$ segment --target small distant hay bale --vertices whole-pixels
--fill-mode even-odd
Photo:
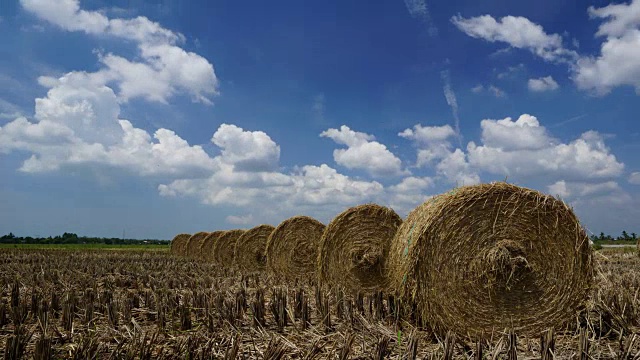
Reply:
[[[512,328],[516,333],[538,335],[549,328],[557,328],[574,319],[577,312],[583,308],[593,282],[592,252],[587,235],[573,211],[562,201],[536,191],[501,182],[459,188],[429,200],[412,211],[395,236],[389,255],[390,284],[398,293],[405,303],[415,303],[424,320],[437,332],[443,334],[450,331],[467,338],[480,338]]]
[[[191,236],[191,234],[187,234],[183,233],[175,236],[171,242],[171,248],[170,250],[172,254],[181,256],[185,255],[186,247],[188,240]]]
[[[264,224],[255,227],[247,231],[239,237],[235,245],[234,256],[236,264],[243,270],[247,272],[254,272],[263,271],[266,266],[266,259],[265,252],[267,240],[269,236],[275,228],[273,226]]]
[[[282,277],[290,279],[298,278],[315,274],[319,244],[325,227],[322,223],[308,216],[295,216],[280,223],[270,235],[268,239],[265,252],[267,259],[267,268],[275,274]]]
[[[215,231],[210,233],[203,239],[200,247],[198,257],[203,260],[209,261],[213,261],[214,259],[213,251],[215,242],[219,236],[220,236],[226,231]]]
[[[192,258],[196,258],[203,240],[211,233],[207,232],[197,232],[190,237],[187,243],[186,248],[186,256]]]
[[[317,264],[320,283],[333,287],[338,286],[350,291],[371,291],[385,289],[387,282],[387,275],[385,271],[385,264],[391,242],[403,220],[392,209],[374,204],[366,204],[347,209],[332,220],[326,228],[321,239]]]
[[[214,262],[227,268],[235,266],[234,252],[237,241],[247,230],[237,229],[226,231],[215,240],[213,248],[213,252]]]

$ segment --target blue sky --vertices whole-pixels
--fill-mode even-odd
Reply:
[[[640,216],[640,123],[640,2],[566,1],[504,2],[402,0],[374,3],[369,1],[281,2],[194,1],[0,0],[0,232],[24,235],[53,235],[67,231],[100,236],[120,236],[170,239],[175,233],[275,224],[295,214],[307,214],[326,222],[348,206],[372,201],[394,207],[402,216],[427,198],[459,185],[504,180],[560,196],[574,207],[589,232],[640,232],[637,220]]]

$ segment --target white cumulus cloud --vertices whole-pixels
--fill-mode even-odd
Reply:
[[[541,77],[542,78],[532,79],[534,78],[528,80],[528,90],[535,92],[542,92],[554,90],[559,88],[558,84],[551,76]]]
[[[585,132],[578,138],[568,143],[563,143],[549,135],[544,127],[540,125],[536,118],[525,114],[515,121],[508,118],[500,120],[485,120],[481,121],[482,135],[482,145],[470,142],[467,147],[469,162],[474,168],[497,175],[506,176],[513,176],[523,179],[534,177],[543,177],[549,180],[556,179],[587,179],[610,178],[620,176],[625,165],[618,161],[605,144],[602,136],[594,131]]]
[[[348,149],[336,149],[333,154],[335,162],[349,169],[362,169],[374,176],[398,176],[406,173],[402,168],[401,160],[394,155],[386,146],[376,141],[374,136],[352,130],[347,125],[343,125],[338,129],[329,129],[321,133],[320,136],[329,138],[342,145],[346,145]]]
[[[528,19],[524,17],[514,16],[507,16],[497,19],[489,15],[467,18],[458,15],[451,18],[452,23],[459,29],[469,36],[476,38],[483,39],[490,42],[504,42],[515,48],[524,49],[528,50],[548,61],[559,62],[565,62],[570,61],[578,55],[575,52],[564,48],[562,42],[562,37],[557,34],[547,34],[541,26],[532,22]]]
[[[427,166],[437,160],[439,160],[449,155],[452,150],[451,138],[457,136],[455,131],[450,125],[438,126],[424,126],[417,124],[412,128],[406,129],[398,134],[401,137],[414,141],[418,149],[417,154],[416,167],[422,167]]]
[[[241,128],[234,125],[222,124],[214,134],[211,140],[214,144],[220,148],[222,153],[221,160],[225,163],[233,165],[235,170],[240,171],[254,171],[252,172],[275,170],[277,169],[280,155],[280,147],[265,133],[261,131],[245,131]]]
[[[252,213],[247,215],[230,215],[225,218],[225,221],[230,224],[237,225],[249,225],[253,223],[253,217]]]
[[[633,0],[629,3],[613,4],[600,8],[589,7],[589,17],[596,19],[604,19],[595,36],[604,38],[599,55],[595,57],[591,56],[584,56],[578,60],[573,69],[573,80],[580,89],[589,90],[598,95],[604,95],[610,92],[612,88],[625,85],[634,87],[637,94],[640,94],[640,0]]]
[[[182,49],[176,45],[184,41],[184,36],[167,29],[145,17],[139,17],[132,19],[109,18],[100,12],[82,10],[78,0],[64,0],[53,2],[45,0],[21,0],[22,7],[39,18],[68,31],[82,31],[88,34],[108,36],[133,41],[138,45],[140,61],[132,61],[110,53],[100,54],[99,58],[104,67],[95,73],[91,73],[92,81],[103,84],[114,83],[119,90],[118,95],[122,102],[135,97],[142,97],[148,100],[166,103],[169,97],[184,92],[189,93],[194,101],[211,104],[210,97],[218,93],[218,81],[212,64],[200,55]]]
[[[143,129],[135,128],[131,122],[120,118],[120,110],[115,93],[107,86],[94,83],[85,73],[75,72],[61,77],[45,97],[36,99],[34,123],[24,118],[19,118],[0,128],[0,151],[7,153],[14,151],[30,152],[32,156],[23,163],[21,170],[32,173],[56,171],[66,167],[76,167],[81,166],[122,169],[141,176],[202,176],[216,168],[216,163],[200,146],[192,146],[169,129],[158,129],[152,136]]]

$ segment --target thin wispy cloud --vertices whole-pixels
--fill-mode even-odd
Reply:
[[[451,81],[449,69],[441,71],[441,76],[443,83],[443,90],[447,103],[451,108],[454,121],[454,127],[458,140],[460,146],[462,142],[462,139],[460,131],[459,122],[458,105],[456,96],[451,86]]]
[[[429,8],[425,0],[404,0],[407,9],[412,17],[418,19],[422,21],[426,24],[428,28],[428,32],[430,36],[434,36],[438,35],[438,30],[433,21],[431,15]]]

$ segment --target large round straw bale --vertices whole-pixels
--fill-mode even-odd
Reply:
[[[294,278],[311,275],[315,274],[319,243],[326,225],[310,217],[304,216],[295,216],[280,223],[270,235],[267,241],[266,249],[265,253],[267,258],[267,268],[277,275],[287,278]]]
[[[319,279],[321,283],[331,286],[339,286],[348,290],[359,291],[357,290],[370,291],[386,288],[387,276],[385,272],[385,264],[391,242],[402,220],[392,209],[374,204],[366,204],[347,209],[332,220],[326,228],[321,239],[318,258]]]
[[[266,265],[266,261],[265,252],[267,239],[271,233],[275,228],[273,226],[264,224],[255,227],[247,231],[238,238],[235,247],[234,256],[236,264],[243,270],[249,272],[261,271],[265,269]]]
[[[215,231],[210,233],[203,239],[199,250],[198,257],[203,260],[212,261],[214,260],[213,251],[215,242],[219,236],[221,236],[225,231]]]
[[[236,229],[226,231],[217,238],[214,243],[213,251],[214,261],[218,264],[227,267],[235,266],[234,261],[235,261],[234,256],[235,246],[238,239],[244,234],[246,230]]]
[[[191,234],[186,234],[182,233],[184,234],[179,234],[175,236],[171,242],[171,246],[170,250],[172,254],[177,255],[184,255],[185,253],[186,245],[188,241],[188,240],[191,236]]]
[[[186,256],[192,258],[196,258],[203,240],[211,233],[207,232],[197,232],[190,237],[187,243],[186,248]]]
[[[435,197],[413,210],[398,231],[391,247],[388,263],[391,284],[406,303],[415,302],[423,318],[438,332],[452,331],[464,337],[478,338],[511,328],[519,334],[539,334],[546,329],[559,326],[574,319],[577,312],[583,307],[593,280],[592,253],[588,238],[571,208],[556,198],[531,190],[502,182],[457,188],[449,193]]]

